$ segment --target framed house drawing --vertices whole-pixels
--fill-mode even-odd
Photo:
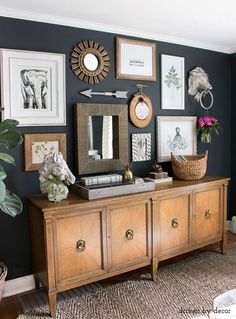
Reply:
[[[197,137],[196,133],[197,117],[195,116],[156,116],[157,132],[157,156],[158,162],[170,161],[171,157],[171,153],[178,155],[197,155]]]
[[[135,40],[127,38],[116,37],[116,78],[120,79],[141,80],[156,81],[156,43],[152,42]]]
[[[53,126],[66,125],[66,111],[65,88],[65,55],[63,54],[41,52],[5,49],[0,49],[1,67],[1,104],[4,109],[2,113],[2,119],[15,119],[19,121],[19,126]]]
[[[161,55],[161,105],[162,109],[183,110],[185,109],[185,73],[184,58],[175,56],[165,55]]]

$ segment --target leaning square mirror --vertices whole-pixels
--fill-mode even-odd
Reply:
[[[77,174],[84,174],[104,172],[119,170],[123,170],[128,161],[128,106],[123,104],[100,104],[78,103],[76,106],[76,125],[77,163]]]

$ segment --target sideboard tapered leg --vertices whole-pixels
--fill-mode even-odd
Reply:
[[[155,283],[157,280],[157,275],[158,263],[158,259],[156,258],[152,260],[151,267],[151,271],[152,279]]]
[[[56,317],[56,305],[57,297],[57,293],[48,293],[49,304],[50,312],[51,317],[54,318]]]

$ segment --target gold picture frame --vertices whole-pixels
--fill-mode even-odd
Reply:
[[[110,63],[110,59],[108,53],[105,49],[100,43],[93,41],[83,41],[76,44],[72,50],[70,63],[72,71],[73,71],[77,78],[84,82],[91,84],[96,84],[103,80],[107,75],[109,71]]]
[[[32,171],[39,170],[46,156],[50,154],[50,153],[61,152],[65,161],[67,156],[66,149],[66,133],[49,133],[47,134],[24,134],[24,143],[25,165],[25,171]]]
[[[157,80],[156,71],[156,43],[154,42],[142,41],[125,38],[117,37],[116,40],[116,78],[121,79],[140,80],[155,81]]]

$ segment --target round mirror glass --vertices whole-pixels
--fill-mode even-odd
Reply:
[[[89,53],[85,55],[84,60],[84,66],[90,71],[95,71],[97,69],[98,65],[98,60],[96,56],[93,54]]]

